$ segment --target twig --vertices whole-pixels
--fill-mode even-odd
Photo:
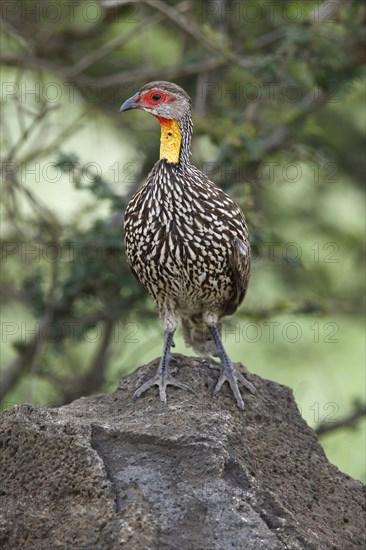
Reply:
[[[59,267],[58,263],[54,262],[51,265],[51,280],[46,299],[46,307],[45,312],[41,321],[41,326],[45,327],[45,333],[47,334],[47,326],[56,318],[55,297],[57,291],[59,275]],[[30,375],[33,377],[40,373],[41,369],[40,359],[45,343],[45,339],[43,338],[37,342],[37,343],[29,369]],[[30,384],[28,397],[29,401],[33,401],[32,391],[32,387]]]
[[[6,33],[17,41],[24,49],[28,49],[29,45],[25,39],[11,23],[3,18],[1,18],[0,21],[0,25],[5,33]]]
[[[9,162],[15,157],[19,150],[24,144],[27,140],[32,132],[36,129],[39,124],[45,117],[50,111],[57,107],[52,105],[43,104],[42,107],[37,115],[37,117],[33,119],[29,125],[25,128],[18,140],[10,149],[8,153],[3,162]]]
[[[68,67],[54,64],[48,62],[45,58],[37,57],[24,52],[24,55],[14,54],[7,54],[0,56],[0,63],[7,66],[16,67],[28,67],[41,68],[46,69],[56,74],[60,74],[64,75],[68,72]]]
[[[275,129],[267,138],[262,141],[262,148],[263,156],[278,150],[285,144],[291,133],[296,128],[296,124],[303,121],[310,112],[314,112],[324,104],[328,99],[328,95],[320,89],[313,91],[304,98],[303,103],[296,118],[291,120],[290,122]]]
[[[79,130],[83,122],[83,119],[87,117],[87,111],[84,111],[71,122],[61,131],[57,134],[53,140],[49,142],[47,146],[44,147],[40,150],[36,150],[32,151],[26,155],[22,158],[21,162],[25,163],[29,162],[36,157],[40,159],[47,156],[55,151],[59,144]]]
[[[164,20],[166,16],[160,13],[158,13],[146,20],[141,22],[139,26],[133,28],[128,32],[120,36],[115,37],[97,50],[94,50],[81,59],[66,73],[69,78],[74,78],[77,76],[88,67],[104,57],[110,52],[118,47],[120,47],[131,39],[136,37],[142,30],[152,26]],[[184,1],[176,6],[176,10],[180,13],[187,10],[190,6],[190,2]]]
[[[115,320],[109,318],[104,325],[103,336],[102,340],[90,367],[85,374],[73,380],[72,384],[64,386],[61,390],[61,398],[62,404],[68,403],[84,395],[88,395],[99,389],[105,380],[105,371],[109,357],[111,352],[110,345],[112,339]]]
[[[253,60],[244,60],[241,56],[236,54],[227,47],[223,50],[223,44],[219,42],[215,42],[209,38],[193,20],[188,20],[185,16],[181,14],[173,7],[168,5],[161,0],[144,0],[144,3],[162,12],[186,33],[194,38],[209,51],[215,53],[221,53],[223,60],[228,60],[241,67],[254,69],[257,63]]]
[[[352,413],[347,416],[335,422],[321,422],[315,429],[316,434],[319,436],[336,430],[340,428],[354,428],[354,426],[359,419],[366,416],[366,405],[357,405]]]
[[[0,395],[0,402],[3,401],[6,395],[15,385],[20,377],[23,370],[29,371],[29,365],[33,365],[34,360],[39,353],[41,347],[46,336],[47,331],[45,329],[49,323],[51,323],[53,319],[53,311],[52,313],[48,307],[48,310],[44,316],[31,342],[24,347],[22,351],[19,351],[17,357],[11,362],[9,366],[4,369],[1,374]]]
[[[266,48],[274,42],[280,40],[285,37],[287,32],[287,28],[281,28],[273,30],[269,32],[262,35],[256,39],[253,49],[258,50],[262,48]]]
[[[56,215],[28,188],[16,179],[12,173],[10,177],[12,184],[12,188],[15,188],[22,192],[28,199],[33,206],[33,210],[37,211],[37,215],[41,217],[53,234],[57,234],[57,231],[54,231],[55,227],[57,227],[58,223],[56,219]],[[17,202],[14,197],[14,193],[12,191],[14,202],[17,207]],[[13,191],[13,189],[10,190]]]
[[[220,66],[225,65],[225,60],[223,60],[222,56],[214,56],[199,62],[176,66],[163,67],[159,68],[159,74],[162,79],[170,80],[176,77],[180,77],[192,75],[206,71],[210,71]],[[98,79],[98,87],[101,89],[116,85],[122,86],[120,85],[135,83],[133,82],[139,83],[150,80],[156,77],[157,71],[157,67],[151,67],[143,68],[139,67],[133,71],[125,71],[113,74],[106,77],[102,77]],[[89,82],[89,79],[83,78],[79,78],[78,81],[83,84]]]

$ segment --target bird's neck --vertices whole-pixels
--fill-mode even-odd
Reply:
[[[180,156],[181,147],[182,139],[182,134],[177,119],[167,119],[159,117],[160,125],[161,129],[160,148],[160,159],[165,159],[169,162],[175,164],[179,162]]]
[[[160,117],[159,118],[161,130],[160,147],[160,159],[166,159],[169,163],[176,164],[183,162],[188,162],[191,154],[190,149],[192,130],[192,121],[189,119],[180,123],[175,119],[168,119]]]

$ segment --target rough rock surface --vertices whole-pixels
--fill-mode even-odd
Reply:
[[[257,388],[257,396],[245,392],[246,410],[242,412],[238,409],[228,388],[224,387],[216,398],[211,395],[218,373],[192,359],[178,357],[179,372],[175,376],[195,387],[196,394],[191,394],[172,387],[168,388],[169,406],[162,405],[157,396],[157,389],[152,389],[134,402],[130,396],[140,383],[153,375],[157,364],[152,363],[123,378],[117,392],[80,399],[65,407],[46,409],[25,405],[12,407],[1,416],[1,499],[0,544],[2,549],[42,550],[59,549],[138,549],[241,550],[318,549],[348,550],[364,548],[365,501],[362,484],[350,478],[328,462],[313,432],[300,417],[289,388],[249,375]]]

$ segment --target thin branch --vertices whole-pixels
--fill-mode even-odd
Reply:
[[[191,19],[189,20],[175,9],[175,7],[170,6],[161,0],[143,0],[143,3],[161,12],[179,27],[187,34],[194,38],[203,45],[210,51],[217,52],[220,47],[219,45],[208,38],[201,30],[198,25],[194,23]]]
[[[58,232],[53,230],[57,228],[58,224],[55,213],[50,210],[47,205],[40,200],[32,191],[16,179],[12,173],[11,176],[7,176],[13,184],[12,188],[13,187],[17,189],[23,193],[27,197],[29,201],[32,205],[34,211],[36,211],[38,216],[41,217],[44,222],[47,223],[48,227],[54,235]]]
[[[85,374],[73,380],[71,385],[62,388],[62,404],[68,403],[84,395],[88,395],[99,389],[105,381],[105,372],[111,352],[110,345],[112,339],[115,320],[109,318],[105,323],[102,340],[90,367]]]
[[[193,20],[187,18],[181,14],[173,7],[168,5],[161,0],[142,0],[149,6],[163,13],[187,34],[196,40],[209,51],[216,54],[220,53],[222,55],[223,61],[230,61],[239,66],[248,69],[248,68],[253,69],[256,67],[256,60],[244,60],[241,56],[230,50],[229,45],[225,45],[218,41],[216,42],[210,39]],[[220,38],[224,38],[222,34]]]
[[[47,332],[46,328],[48,324],[52,322],[53,318],[53,313],[49,307],[48,309],[39,325],[37,330],[33,338],[30,343],[25,345],[23,349],[19,351],[17,357],[1,372],[0,395],[0,402],[4,401],[6,394],[15,386],[24,370],[29,370],[29,365],[33,365],[34,360],[39,353],[39,349],[43,344]]]
[[[39,362],[47,334],[47,327],[54,321],[56,310],[54,300],[55,294],[57,290],[58,276],[58,264],[54,263],[50,265],[52,270],[51,281],[46,300],[46,308],[43,316],[39,323],[38,328],[31,342],[23,346],[18,355],[13,361],[2,373],[0,387],[0,403],[6,395],[17,383],[23,371],[26,371],[34,375],[39,371]]]
[[[55,310],[54,303],[55,295],[57,290],[59,274],[59,265],[55,262],[51,264],[51,280],[45,303],[46,301],[46,309],[40,324],[45,328],[55,319]],[[40,358],[44,347],[45,339],[43,338],[39,340],[38,339],[29,368],[30,376],[36,376],[41,370]],[[33,401],[32,395],[28,396],[29,401]],[[45,330],[46,334],[47,330]]]
[[[354,428],[357,421],[362,418],[366,416],[366,405],[357,405],[354,409],[354,411],[347,416],[335,422],[321,422],[315,429],[316,434],[319,436],[329,433],[341,428]]]
[[[175,78],[197,74],[203,71],[210,71],[226,63],[221,56],[212,57],[198,62],[185,65],[162,67],[159,68],[159,74],[161,78],[167,80]],[[125,71],[113,74],[106,77],[102,77],[98,79],[98,87],[101,89],[116,85],[120,85],[129,84],[135,82],[141,82],[150,80],[156,77],[157,71],[157,67],[151,67],[143,68],[139,67],[135,70]],[[89,82],[89,80],[84,77],[77,80],[82,84]]]
[[[253,49],[258,50],[262,48],[266,48],[274,42],[278,41],[285,37],[288,29],[286,28],[279,28],[264,34],[257,38],[254,44]]]
[[[297,123],[302,122],[310,113],[314,112],[326,103],[330,96],[322,90],[318,89],[311,92],[304,99],[302,105],[296,118],[291,120],[287,123],[279,127],[274,129],[272,133],[267,138],[262,141],[262,148],[263,156],[278,150],[286,143],[291,134],[297,127]]]
[[[57,107],[53,105],[43,104],[35,119],[34,118],[31,122],[24,130],[20,136],[18,140],[10,149],[8,153],[3,162],[10,162],[16,155],[32,133],[49,112]]]
[[[28,49],[29,45],[25,39],[11,23],[3,18],[1,18],[0,21],[0,25],[4,32],[6,33],[17,41],[24,49]]]
[[[111,40],[98,49],[91,52],[78,61],[67,73],[68,78],[74,78],[77,76],[88,67],[101,59],[118,47],[120,47],[132,39],[144,29],[148,28],[162,21],[166,18],[166,14],[157,13],[150,18],[143,21],[136,27],[133,27],[128,33],[116,37]],[[176,6],[176,10],[181,13],[187,10],[190,6],[190,1],[184,1]]]
[[[57,134],[53,140],[49,142],[47,146],[44,147],[40,150],[36,150],[32,151],[26,155],[22,158],[21,162],[25,163],[29,162],[36,157],[40,159],[43,158],[52,153],[54,153],[55,149],[69,137],[78,131],[81,127],[83,123],[83,119],[87,118],[87,111],[84,111],[71,122],[61,131]]]
[[[26,67],[41,68],[46,69],[57,74],[61,73],[64,76],[67,72],[69,67],[53,64],[55,63],[49,63],[45,58],[38,57],[25,53],[24,55],[14,54],[7,54],[0,56],[0,63],[7,66],[14,67]]]

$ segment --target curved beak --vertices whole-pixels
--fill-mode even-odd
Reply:
[[[135,95],[125,101],[121,106],[119,110],[119,112],[123,112],[129,110],[140,107],[137,101],[140,96],[140,94],[138,91]]]

